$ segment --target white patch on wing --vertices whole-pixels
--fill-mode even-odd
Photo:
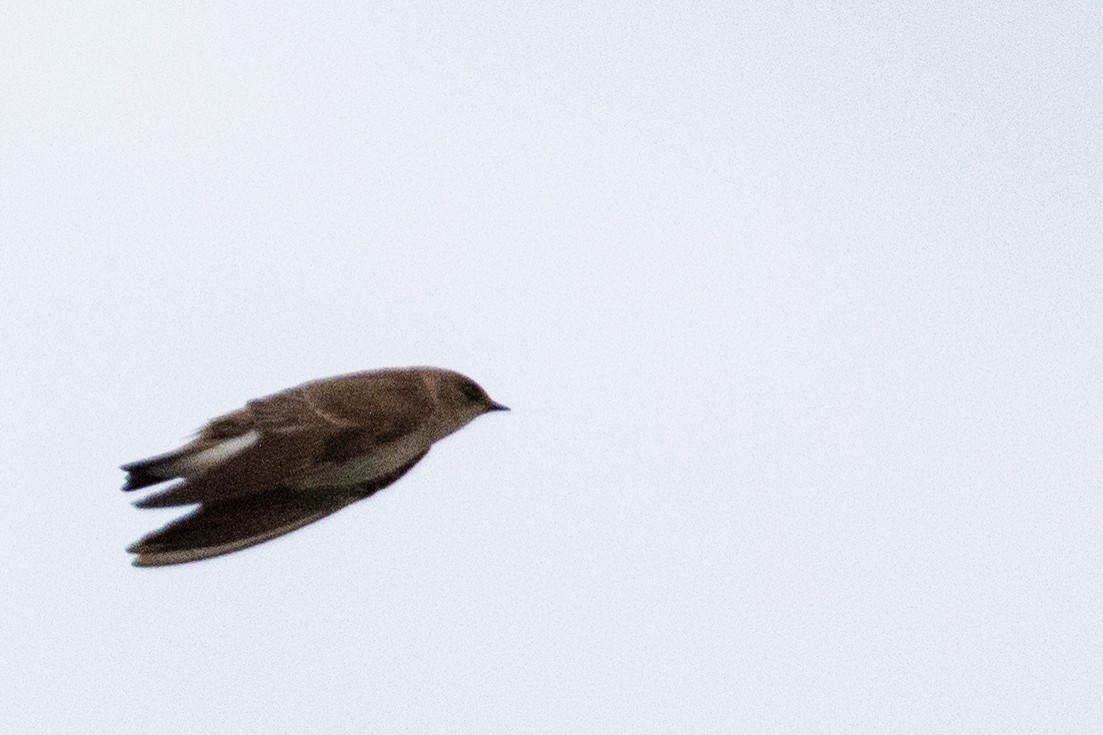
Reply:
[[[253,430],[241,435],[225,440],[207,449],[180,458],[165,468],[175,476],[186,476],[198,474],[220,464],[244,451],[255,444],[260,439],[260,432]]]

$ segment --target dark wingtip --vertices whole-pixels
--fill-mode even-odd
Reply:
[[[138,555],[131,559],[131,565],[140,568],[146,568],[158,566],[162,566],[164,564],[157,561],[158,556],[147,549],[143,551],[132,550],[133,546],[127,551]]]
[[[129,474],[122,489],[127,492],[158,484],[174,478],[173,463],[186,451],[182,449],[175,452],[139,460],[122,465],[120,469]]]
[[[119,468],[128,474],[122,490],[128,492],[164,482],[165,478],[155,473],[160,457],[131,462],[123,465]]]
[[[158,477],[138,469],[131,469],[121,490],[128,492],[140,489],[164,482],[164,478]]]
[[[161,531],[156,531],[140,538],[131,544],[126,548],[126,552],[132,554],[148,554],[157,552],[163,550],[163,544],[159,541],[158,536]]]
[[[165,497],[165,493],[156,493],[132,502],[133,506],[140,509],[146,509],[167,508],[189,503],[184,503],[174,502],[170,499]]]
[[[196,497],[187,484],[182,482],[173,484],[163,489],[132,502],[135,507],[143,509],[176,507],[196,504],[201,502],[201,498]]]

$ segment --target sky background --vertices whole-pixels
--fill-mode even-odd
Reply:
[[[1103,731],[1103,206],[1103,4],[955,3],[264,3],[6,3],[0,16],[0,728],[5,733],[1083,733]],[[441,443],[399,484],[318,524],[239,554],[170,569],[132,569],[125,546],[178,513],[132,509],[117,465],[174,447],[212,416],[304,380],[363,369],[425,364],[467,372],[513,412],[483,418]]]

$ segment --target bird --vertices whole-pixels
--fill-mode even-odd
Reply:
[[[175,482],[134,503],[142,509],[197,505],[191,512],[134,542],[128,549],[135,567],[162,566],[196,561],[239,551],[301,528],[369,496],[398,480],[425,456],[432,445],[485,413],[510,410],[492,399],[479,384],[458,372],[429,366],[370,370],[311,381],[246,403],[244,407],[210,420],[189,443],[173,451],[122,465],[127,475],[124,492]]]

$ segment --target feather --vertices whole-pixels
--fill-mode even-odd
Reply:
[[[308,495],[283,491],[235,499],[227,502],[204,505],[187,515],[148,535],[129,547],[128,551],[139,555],[133,560],[134,566],[160,566],[204,559],[236,551],[274,538],[319,520],[359,499],[358,495]]]

